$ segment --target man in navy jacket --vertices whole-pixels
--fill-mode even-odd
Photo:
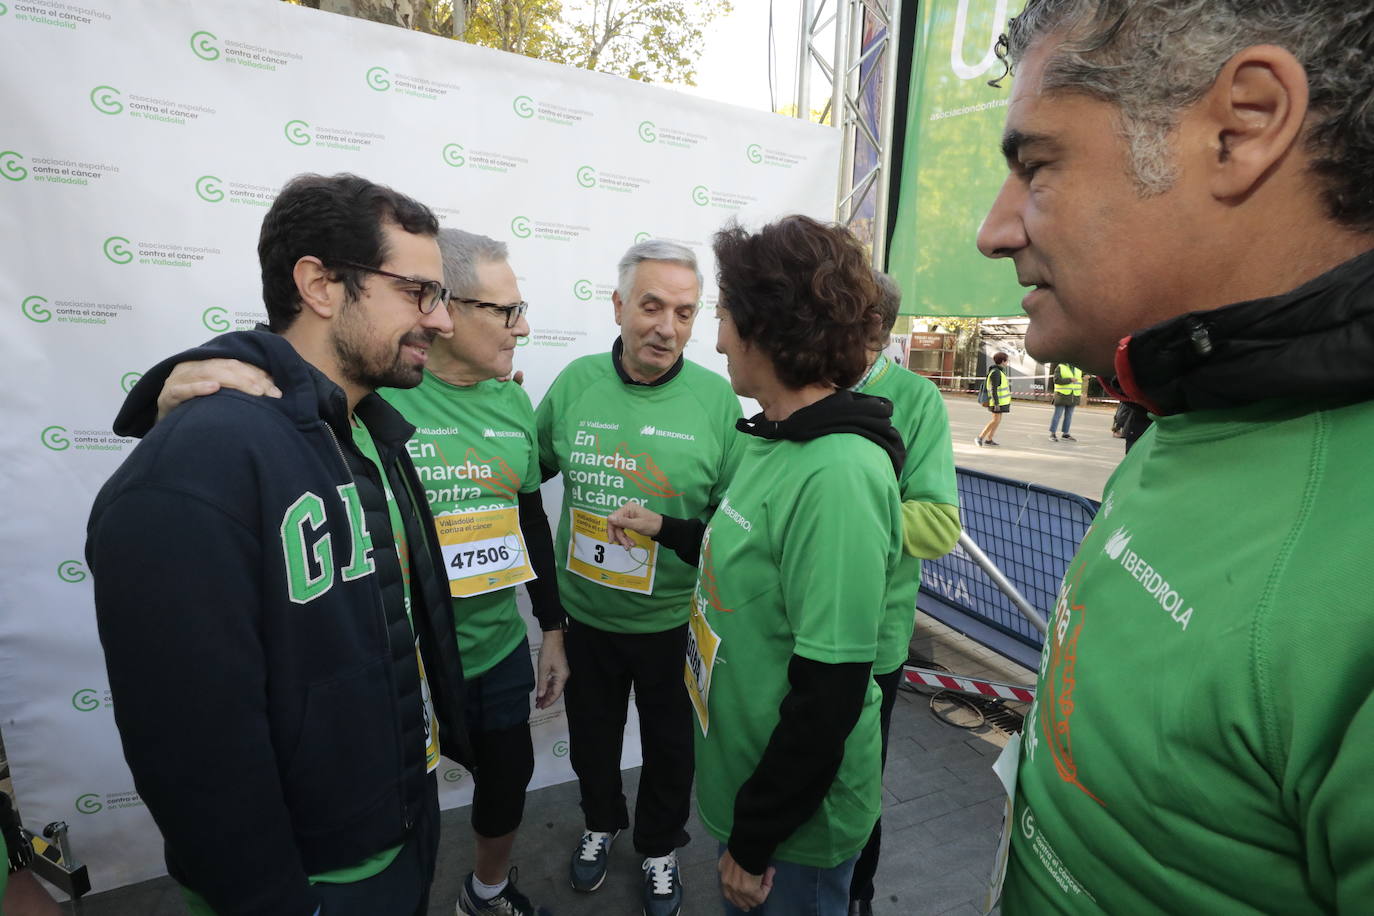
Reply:
[[[373,391],[418,385],[433,338],[451,333],[434,214],[414,200],[355,176],[303,175],[288,183],[264,219],[258,250],[271,332],[233,332],[162,362],[133,389],[114,428],[127,433],[147,426],[161,385],[176,362],[233,357],[265,369],[282,391],[280,400],[224,391],[183,404],[158,424],[100,491],[89,522],[87,550],[118,728],[137,788],[164,836],[168,868],[197,914],[424,913],[437,850],[438,810],[434,771],[442,754],[469,762],[461,699],[463,674],[432,519],[404,444],[414,430]]]

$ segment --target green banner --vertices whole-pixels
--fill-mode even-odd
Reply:
[[[902,314],[929,316],[1020,316],[1021,289],[1010,261],[989,261],[976,248],[976,233],[1007,173],[999,145],[1010,89],[1010,79],[999,90],[987,84],[1004,69],[992,50],[1009,17],[1020,10],[1023,0],[922,0],[918,13],[896,226],[888,258],[888,270],[903,291]]]

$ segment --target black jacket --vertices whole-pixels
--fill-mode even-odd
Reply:
[[[1103,385],[1118,399],[1139,404],[1156,417],[1197,410],[1234,408],[1277,397],[1318,402],[1354,402],[1374,396],[1374,249],[1356,257],[1286,293],[1178,316],[1132,334],[1119,343],[1115,358],[1116,377]]]
[[[410,556],[413,638],[397,597],[400,573],[379,477],[352,445],[345,395],[276,334],[230,333],[155,366],[131,393],[114,427],[126,436],[147,430],[162,383],[177,362],[218,357],[238,358],[269,371],[284,395],[278,400],[225,391],[183,404],[154,428],[101,490],[92,511],[86,544],[117,724],[136,787],[163,833],[169,871],[223,914],[310,914],[316,906],[306,875],[353,865],[404,840],[427,796],[419,676],[412,639],[418,640],[438,720],[442,753],[463,763],[471,760],[462,714],[462,671],[448,594],[427,505],[405,447],[413,428],[374,394],[356,408],[372,435],[401,509]],[[354,537],[365,517],[372,545]]]

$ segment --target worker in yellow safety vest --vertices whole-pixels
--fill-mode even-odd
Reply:
[[[1007,353],[999,351],[993,356],[993,364],[984,380],[983,387],[979,394],[979,401],[991,412],[992,417],[976,439],[978,446],[999,446],[992,438],[1004,414],[1010,411],[1011,397],[1008,377],[1005,365],[1009,357]]]
[[[1067,364],[1059,363],[1052,366],[1051,373],[1054,383],[1053,412],[1049,432],[1050,441],[1077,441],[1069,434],[1073,413],[1081,398],[1083,387],[1083,373],[1081,369]],[[1062,415],[1062,428],[1059,424]],[[1056,435],[1057,430],[1061,431]]]

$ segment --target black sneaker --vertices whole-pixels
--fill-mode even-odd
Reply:
[[[618,830],[613,833],[593,831],[584,831],[570,862],[570,882],[573,889],[580,892],[589,893],[598,889],[605,880],[610,848],[618,834]]]
[[[477,895],[473,888],[474,873],[470,872],[464,882],[455,909],[456,916],[488,916],[547,916],[547,911],[542,908],[536,909],[529,899],[516,888],[518,870],[513,867],[509,871],[506,887],[494,897],[485,900]]]
[[[1067,441],[1076,441],[1075,437],[1073,437],[1067,433],[1063,433],[1060,438]]]
[[[670,852],[666,856],[646,858],[641,866],[644,872],[643,905],[643,916],[680,916],[682,904],[682,886],[675,852]]]

